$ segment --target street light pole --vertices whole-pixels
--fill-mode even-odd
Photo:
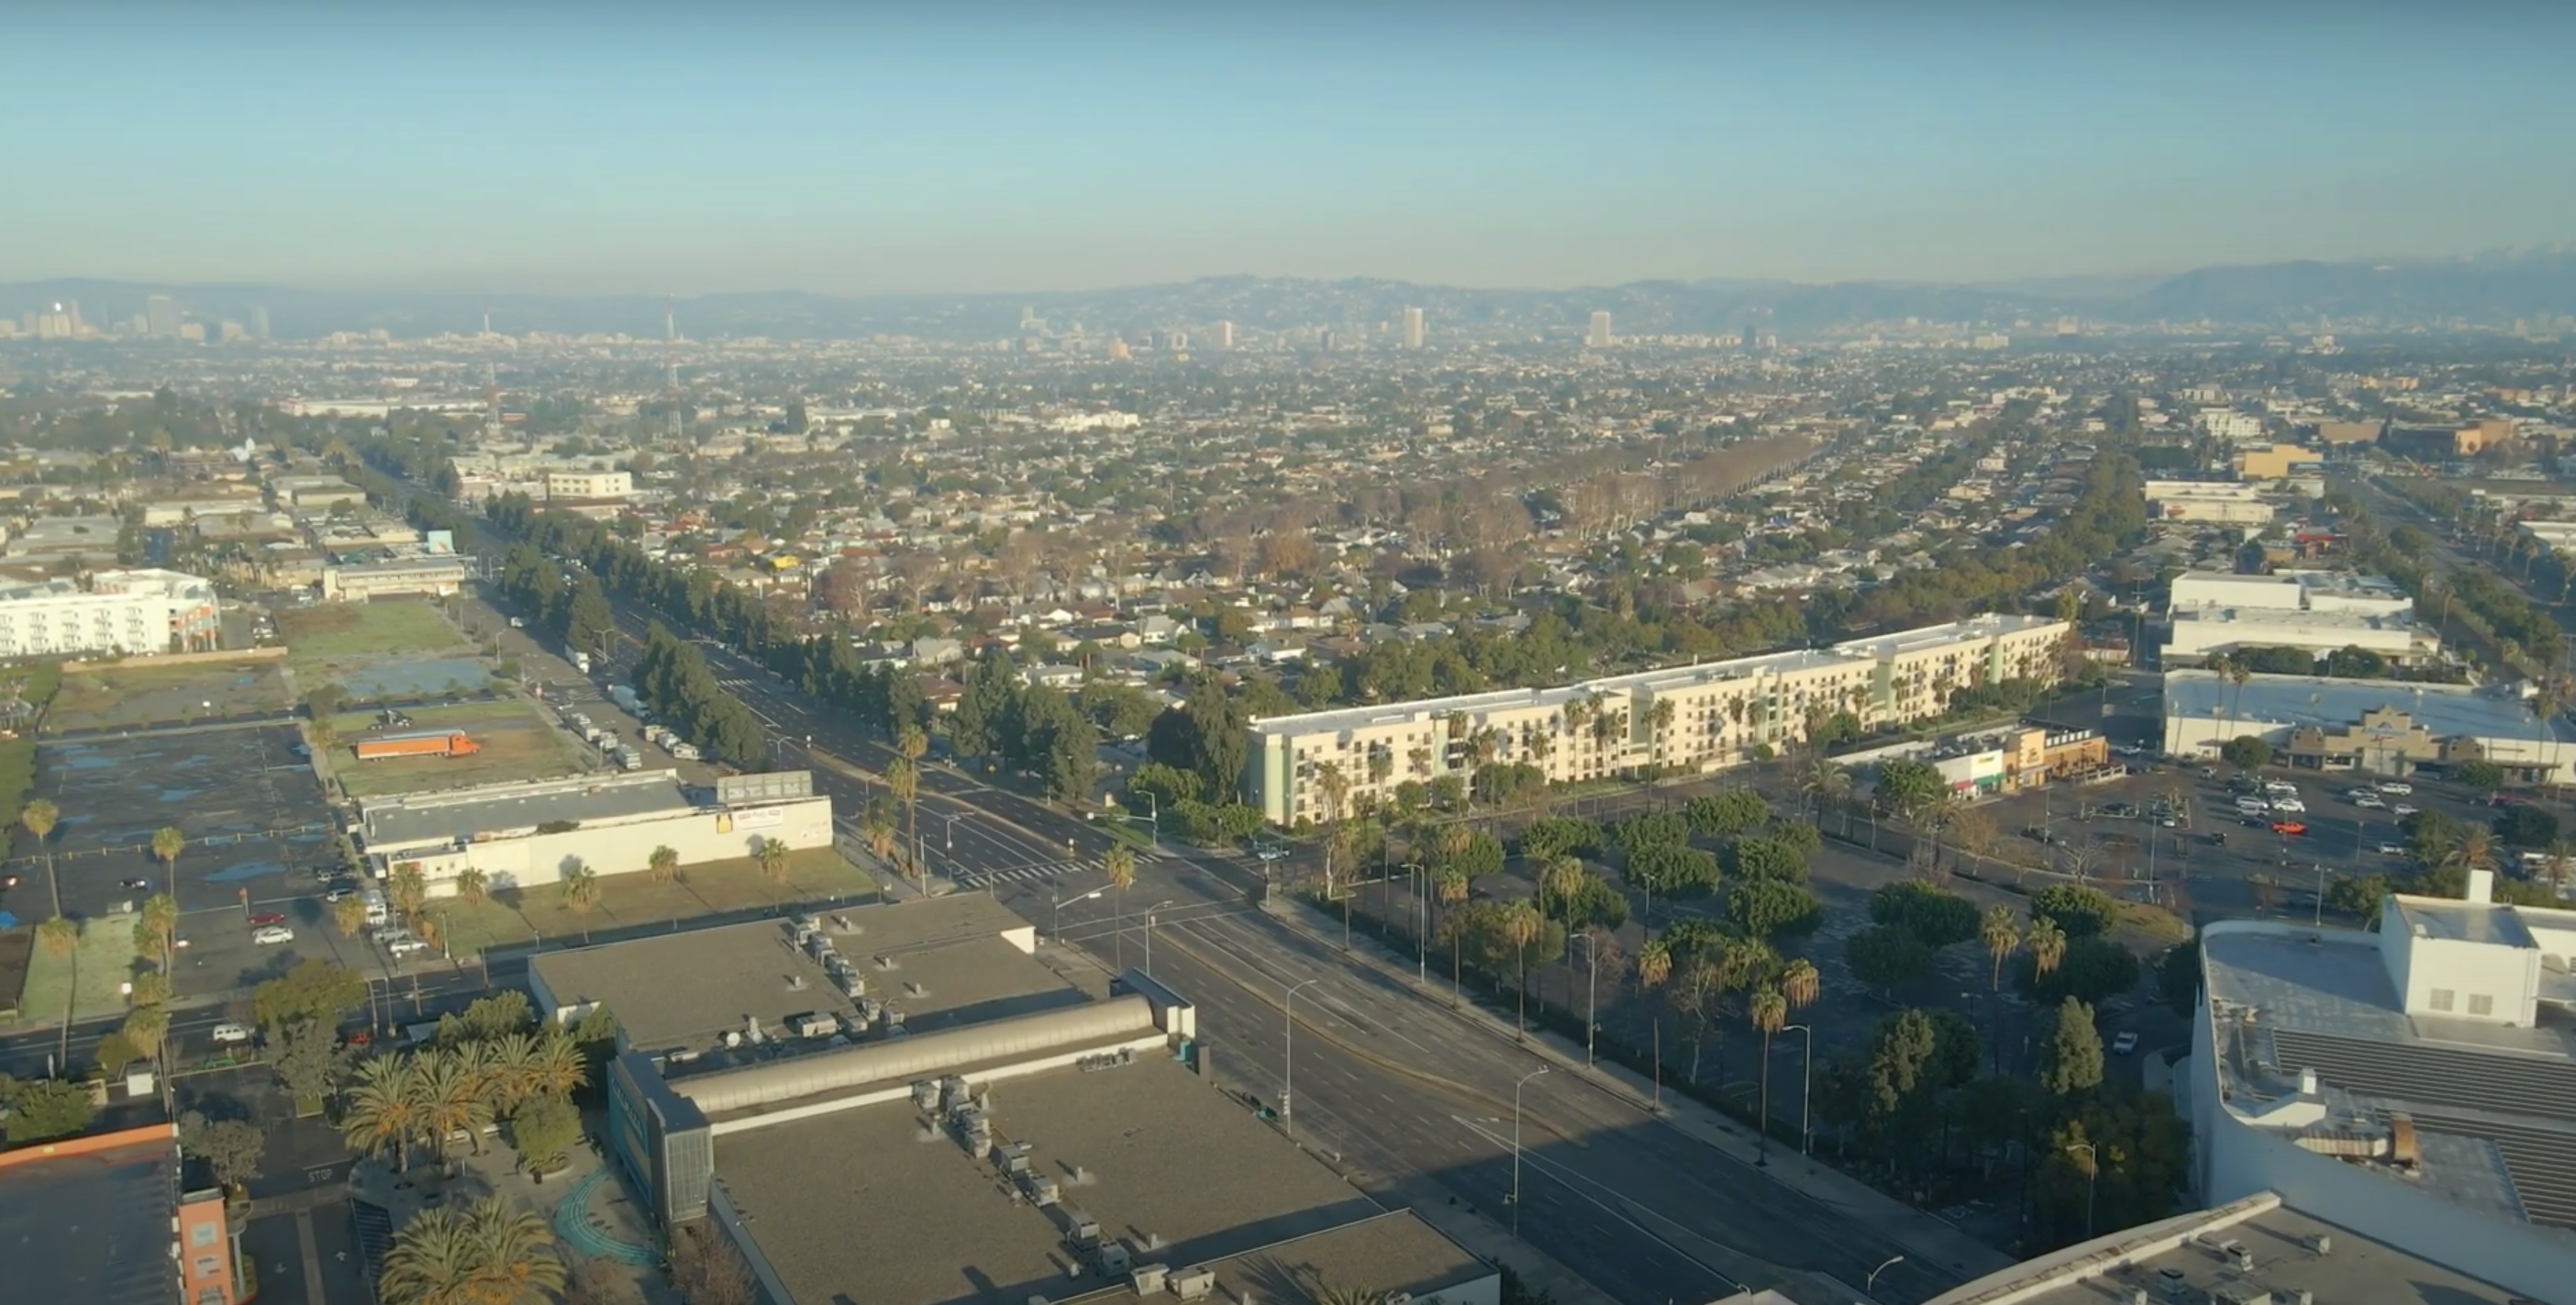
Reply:
[[[1513,1208],[1512,1233],[1514,1240],[1518,1240],[1521,1202],[1521,1142],[1522,1090],[1531,1079],[1549,1073],[1549,1067],[1543,1065],[1520,1078],[1515,1084],[1512,1152],[1513,1160],[1513,1178],[1511,1202]]]
[[[1144,913],[1145,924],[1144,937],[1144,972],[1150,978],[1152,974],[1151,950],[1156,911],[1174,906],[1174,900],[1167,899],[1147,908]]]
[[[1784,1026],[1781,1032],[1796,1031],[1801,1033],[1803,1045],[1801,1107],[1801,1155],[1806,1156],[1811,1154],[1810,1110],[1812,1079],[1812,1027],[1805,1024]]]
[[[1053,912],[1053,932],[1057,942],[1061,943],[1061,908],[1066,902],[1099,898],[1107,890],[1103,889],[1094,889],[1089,892],[1069,898],[1051,898],[1051,905]]]
[[[2069,1143],[2066,1148],[2069,1153],[2079,1150],[2086,1152],[2088,1185],[2086,1238],[2089,1242],[2094,1236],[2095,1196],[2098,1183],[2098,1152],[2094,1144],[2087,1142]]]
[[[1585,943],[1587,954],[1587,1022],[1586,1035],[1587,1069],[1596,1065],[1594,1048],[1597,1008],[1597,955],[1598,945],[1594,935],[1587,931],[1577,936]]]
[[[1887,1268],[1905,1260],[1905,1255],[1899,1254],[1882,1263],[1872,1270],[1867,1277],[1864,1288],[1865,1294],[1874,1294],[1874,1285],[1876,1277]]]
[[[1283,1084],[1280,1106],[1280,1114],[1285,1134],[1293,1140],[1293,1003],[1296,993],[1306,986],[1321,982],[1320,977],[1306,979],[1289,987],[1283,1005],[1284,1027],[1283,1050]]]

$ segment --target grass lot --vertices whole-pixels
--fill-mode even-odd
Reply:
[[[338,662],[448,654],[467,651],[469,646],[436,609],[425,601],[395,600],[382,602],[325,604],[279,611],[274,619],[298,672]]]
[[[127,1008],[121,985],[134,978],[136,953],[132,942],[136,917],[128,913],[83,921],[79,945],[70,956],[56,957],[39,945],[33,950],[21,1005],[22,1022],[54,1023],[62,1018],[67,993],[72,995],[75,1020],[119,1015]]]
[[[65,672],[46,722],[53,731],[101,728],[190,719],[206,714],[201,704],[211,702],[217,715],[280,710],[289,704],[282,663],[276,659],[159,664],[147,658]]]
[[[332,771],[352,798],[567,776],[581,772],[584,762],[574,741],[525,699],[511,698],[408,710],[413,725],[406,732],[459,728],[473,737],[482,750],[463,758],[426,757],[360,761],[353,756],[353,745],[368,738],[373,712],[343,713],[332,719],[337,742],[331,757]]]
[[[601,901],[585,913],[564,906],[556,884],[505,893],[476,906],[452,898],[433,901],[428,910],[433,919],[444,913],[451,949],[458,955],[532,942],[542,937],[558,939],[659,924],[711,914],[777,908],[800,902],[837,898],[845,901],[874,894],[876,883],[832,848],[795,852],[786,884],[768,881],[754,859],[744,858],[684,867],[677,883],[655,883],[647,872],[601,876]]]

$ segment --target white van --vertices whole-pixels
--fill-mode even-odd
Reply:
[[[365,909],[365,922],[370,925],[381,926],[389,921],[389,909],[382,890],[368,889],[361,894]]]

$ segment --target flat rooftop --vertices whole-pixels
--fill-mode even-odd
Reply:
[[[175,1143],[165,1140],[90,1154],[32,1161],[0,1170],[0,1263],[6,1263],[7,1296],[10,1300],[83,1302],[87,1305],[169,1305],[179,1290],[171,1255],[177,1160]]]
[[[2302,1071],[2316,1073],[2323,1118],[2279,1125],[2285,1133],[2315,1137],[2384,1135],[2394,1114],[2412,1118],[2421,1161],[2407,1173],[2376,1160],[2354,1162],[2354,1169],[2412,1185],[2498,1218],[2576,1233],[2576,1032],[2565,1011],[2543,1002],[2535,1028],[2405,1012],[2381,962],[2378,935],[2347,930],[2284,928],[2218,930],[2203,936],[2204,976],[2219,1038],[2216,1069],[2226,1107],[2254,1126],[2300,1103]],[[2424,903],[2407,898],[2408,918]]]
[[[1301,1300],[1277,1289],[1281,1277],[1420,1293],[1491,1273],[1408,1213],[1389,1214],[1206,1081],[1163,1056],[1139,1056],[1131,1065],[1088,1072],[1064,1068],[993,1085],[989,1098],[995,1143],[1027,1146],[1030,1169],[1060,1183],[1060,1204],[1041,1208],[1016,1198],[992,1161],[975,1159],[907,1099],[726,1135],[718,1141],[718,1176],[784,1286],[799,1305],[861,1300],[873,1305],[963,1305],[1134,1293],[1080,1264],[1070,1238],[1070,1208],[1096,1219],[1101,1237],[1125,1242],[1137,1263],[1181,1268],[1222,1262],[1262,1300]]]
[[[2209,606],[2183,609],[2172,614],[2173,621],[2277,627],[2287,630],[2305,628],[2352,630],[2357,629],[2417,629],[2417,623],[2407,615],[2352,609],[2330,609],[2322,611],[2304,609]]]
[[[675,771],[663,770],[633,774],[601,775],[366,799],[361,802],[361,832],[369,851],[530,829],[554,821],[575,822],[630,818],[666,811],[681,812],[695,808]]]
[[[805,1012],[850,1013],[855,1005],[810,952],[797,946],[790,920],[764,920],[540,954],[530,961],[531,973],[561,1006],[605,1002],[616,1016],[631,1049],[650,1055],[714,1052],[727,1032],[741,1032],[755,1018],[767,1035],[788,1016]],[[825,912],[814,917],[824,933],[867,984],[866,995],[902,1012],[906,1029],[920,1033],[1087,1003],[1087,996],[1003,935],[1032,927],[987,896],[962,894]],[[748,1062],[714,1054],[690,1067],[693,1073]]]
[[[1931,1305],[1979,1305],[2009,1301],[2014,1305],[2126,1305],[2137,1288],[2154,1301],[2218,1301],[2229,1291],[2268,1292],[2271,1301],[2296,1300],[2305,1291],[2317,1302],[2366,1302],[2370,1305],[2462,1305],[2504,1302],[2511,1293],[2287,1206],[2267,1192],[2217,1208],[2168,1219],[2052,1253],[1937,1296]],[[2250,1270],[2223,1247],[2232,1242],[2250,1256]]]
[[[2520,699],[2468,687],[2300,676],[2252,675],[2239,690],[2224,676],[2202,670],[2171,670],[2164,677],[2164,715],[2340,730],[2353,726],[2367,713],[2385,708],[2403,712],[2438,738],[2499,738],[2576,743],[2576,729],[2559,716],[2544,724]]]

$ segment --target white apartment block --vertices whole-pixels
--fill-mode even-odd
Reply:
[[[1850,711],[1868,728],[1939,716],[1955,689],[2013,679],[2056,680],[2068,625],[2036,616],[1987,615],[1970,620],[1848,642],[1829,649],[1783,652],[1616,676],[1552,688],[1511,690],[1276,717],[1253,722],[1244,783],[1247,796],[1278,826],[1331,818],[1318,777],[1331,765],[1347,782],[1346,805],[1389,800],[1399,785],[1453,775],[1466,780],[1480,764],[1531,764],[1553,782],[1594,780],[1643,769],[1708,772],[1747,761],[1764,745],[1775,749],[1804,739],[1808,720]]]
[[[565,470],[548,470],[544,478],[545,496],[549,499],[615,499],[629,497],[633,492],[632,474],[626,471]]]
[[[218,605],[212,584],[203,579],[166,569],[97,572],[86,591],[69,578],[0,587],[0,657],[101,653],[147,655],[213,648],[218,632]]]

